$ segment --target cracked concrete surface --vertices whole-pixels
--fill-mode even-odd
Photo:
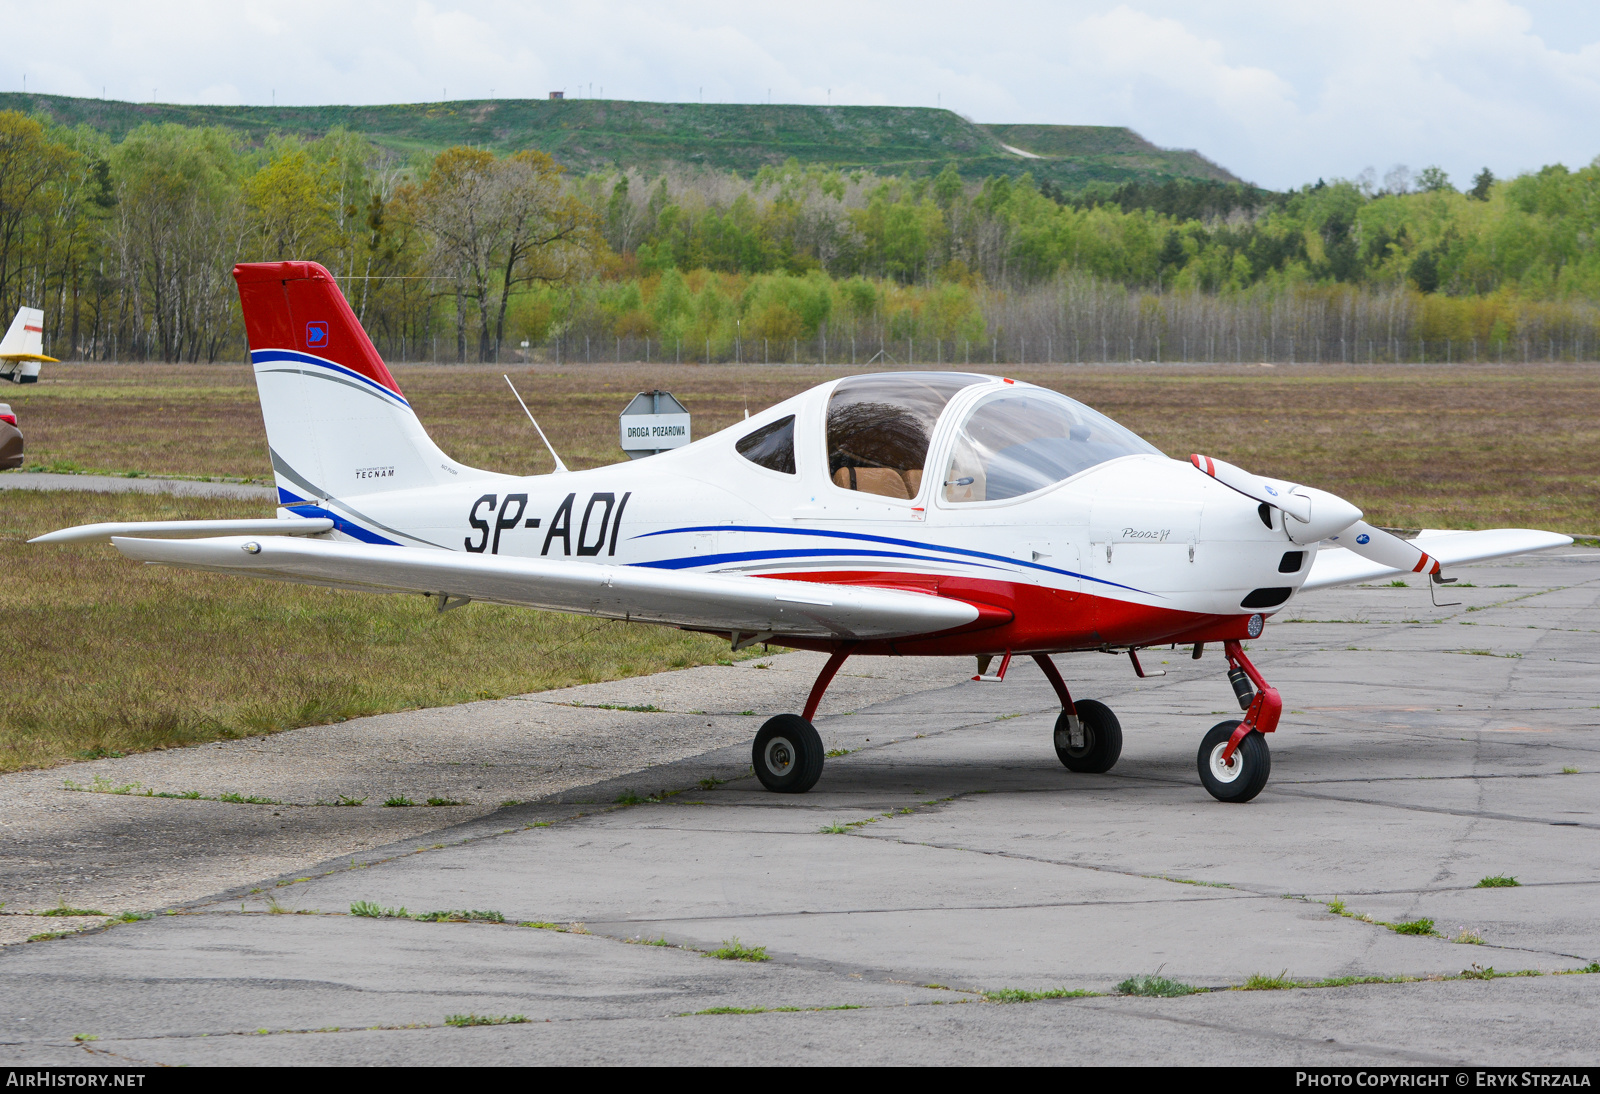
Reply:
[[[1066,773],[1051,751],[1052,693],[1031,663],[1015,663],[1004,685],[967,683],[960,662],[861,662],[817,723],[835,757],[810,795],[769,796],[748,775],[749,710],[795,709],[817,657],[797,654],[538,697],[365,720],[251,742],[78,766],[121,780],[314,801],[320,795],[406,788],[474,798],[470,806],[436,809],[276,807],[63,793],[59,771],[0,779],[0,802],[25,804],[23,852],[0,861],[0,886],[35,903],[126,893],[161,893],[177,914],[0,951],[0,1058],[10,1064],[788,1062],[983,1063],[1592,1064],[1600,975],[1561,975],[1600,959],[1599,807],[1600,551],[1571,548],[1461,570],[1464,606],[1435,610],[1423,588],[1329,590],[1293,604],[1251,651],[1287,700],[1268,790],[1246,807],[1215,804],[1197,784],[1193,750],[1208,725],[1235,712],[1218,657],[1147,651],[1144,664],[1170,675],[1137,681],[1123,659],[1090,654],[1061,660],[1076,695],[1105,699],[1125,725],[1123,760],[1105,777]],[[1213,991],[1174,1000],[1097,996],[998,1005],[981,994],[999,989],[1110,991],[1126,976],[1154,971]],[[431,923],[349,916],[354,900],[410,910],[495,909],[509,923]],[[1410,975],[1420,982],[1251,992],[1225,990],[1281,969],[1296,978]],[[704,954],[731,937],[768,950],[768,963],[717,961]],[[525,1024],[456,1029],[447,1014],[525,1016]],[[1436,936],[1400,936],[1378,921],[1434,920]],[[1442,979],[1475,967],[1543,975],[1491,980]],[[1519,888],[1476,888],[1493,874],[1515,874]],[[659,706],[670,715],[604,709],[598,704]]]

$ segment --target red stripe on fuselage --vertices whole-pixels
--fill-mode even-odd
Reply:
[[[1215,615],[1176,610],[1024,583],[955,576],[866,571],[759,574],[759,576],[818,583],[876,587],[931,594],[962,600],[980,608],[980,619],[961,628],[927,636],[863,642],[859,652],[867,654],[930,655],[962,655],[1004,652],[1024,653],[1095,649],[1105,646],[1149,645],[1179,640],[1194,632],[1243,631],[1250,614]],[[832,650],[834,641],[793,639],[785,644],[820,650]],[[995,608],[1010,614],[1009,621]]]

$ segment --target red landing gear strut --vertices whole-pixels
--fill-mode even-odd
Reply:
[[[825,757],[824,747],[812,721],[828,686],[854,648],[854,643],[842,643],[835,648],[810,690],[802,715],[780,714],[768,720],[757,733],[752,748],[752,763],[757,777],[768,790],[780,793],[803,793],[812,788],[820,777]]]
[[[1110,770],[1120,756],[1122,737],[1120,723],[1110,709],[1095,700],[1074,701],[1062,677],[1047,654],[1035,654],[1034,659],[1054,689],[1063,707],[1055,726],[1054,743],[1058,758],[1069,770],[1085,773],[1103,773]]]
[[[1270,754],[1264,735],[1275,731],[1282,711],[1282,700],[1278,691],[1267,683],[1243,652],[1238,640],[1226,640],[1223,646],[1229,666],[1228,676],[1246,716],[1241,720],[1228,720],[1213,726],[1202,739],[1197,757],[1198,774],[1207,791],[1220,801],[1240,803],[1253,799],[1266,784],[1270,773]]]
[[[1233,756],[1242,740],[1251,732],[1271,733],[1276,730],[1282,711],[1283,704],[1279,691],[1267,683],[1256,668],[1244,654],[1239,641],[1230,639],[1224,642],[1224,649],[1230,668],[1229,675],[1246,715],[1230,736],[1227,747],[1222,754],[1222,760],[1231,765]],[[1252,698],[1248,689],[1240,678],[1241,673],[1256,690]]]

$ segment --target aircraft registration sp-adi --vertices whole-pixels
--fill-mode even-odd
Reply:
[[[473,600],[655,623],[728,636],[734,649],[768,641],[830,654],[799,714],[779,714],[762,725],[752,745],[754,772],[770,791],[806,792],[822,774],[825,748],[811,721],[833,676],[850,655],[977,655],[981,679],[1002,679],[1013,655],[1033,656],[1061,701],[1053,745],[1071,771],[1108,772],[1121,754],[1122,726],[1102,702],[1074,699],[1051,657],[1073,651],[1125,651],[1141,676],[1140,647],[1220,644],[1243,716],[1211,727],[1196,759],[1203,786],[1220,801],[1247,802],[1265,786],[1282,702],[1241,646],[1300,591],[1412,572],[1441,583],[1442,566],[1570,544],[1568,536],[1529,530],[1427,533],[1407,541],[1365,523],[1357,507],[1321,489],[1260,477],[1205,455],[1174,461],[1115,421],[1055,391],[997,376],[933,371],[857,375],[827,382],[675,451],[606,467],[522,477],[461,466],[432,442],[327,270],[309,261],[235,267],[281,506],[275,519],[97,524],[47,534],[34,543],[109,538],[123,555],[139,561],[340,588],[431,596],[440,612]]]

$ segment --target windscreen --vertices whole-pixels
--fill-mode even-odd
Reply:
[[[1155,447],[1111,419],[1063,395],[1039,388],[1016,388],[997,392],[980,401],[969,413],[958,434],[943,484],[945,501],[957,503],[1004,500],[1030,493],[1112,459],[1133,454],[1161,454]]]
[[[893,497],[912,498],[918,494],[934,425],[951,398],[962,389],[986,378],[964,373],[910,372],[849,377],[837,384],[829,403],[826,427],[830,477],[840,487]]]

